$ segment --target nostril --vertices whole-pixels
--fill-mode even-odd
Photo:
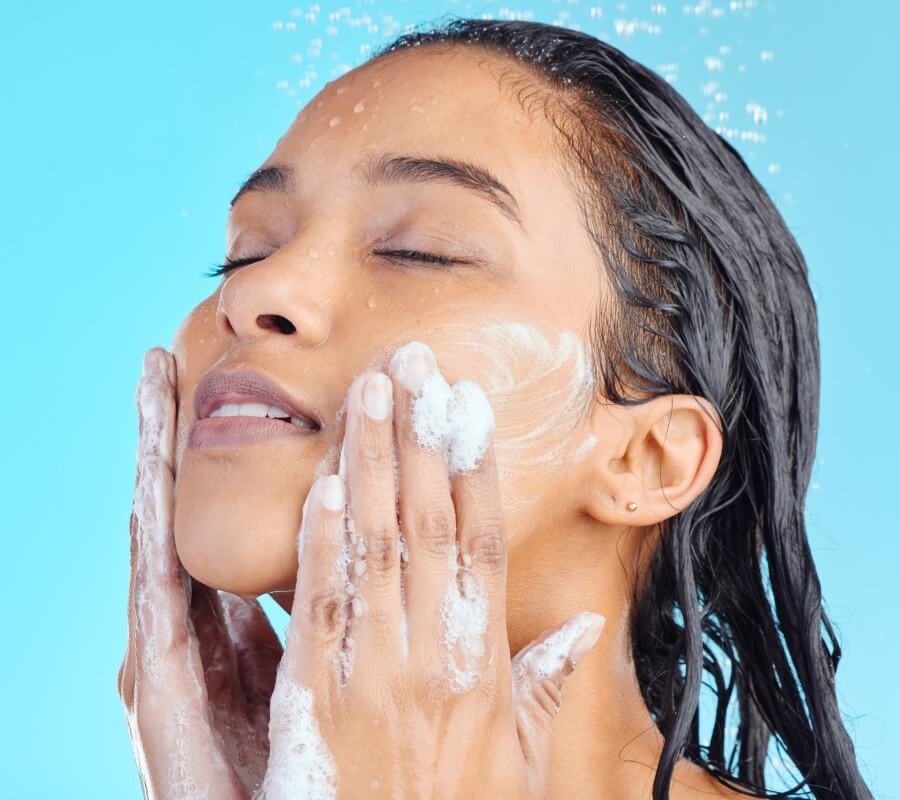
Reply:
[[[256,320],[258,327],[265,329],[276,329],[280,332],[286,334],[291,334],[295,332],[296,328],[289,320],[282,316],[275,314],[268,314],[264,315],[259,315]]]

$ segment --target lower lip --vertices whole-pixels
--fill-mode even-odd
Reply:
[[[232,417],[212,417],[197,420],[190,429],[187,447],[194,448],[229,447],[266,442],[283,439],[305,438],[318,432],[312,428],[301,428],[293,424],[263,417],[234,416]]]

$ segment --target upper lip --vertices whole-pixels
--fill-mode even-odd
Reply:
[[[316,416],[307,410],[292,396],[269,378],[252,369],[241,368],[228,370],[216,369],[206,374],[197,385],[194,396],[194,408],[197,419],[203,419],[227,402],[260,402],[279,407],[291,415],[305,420],[317,428],[322,427]]]

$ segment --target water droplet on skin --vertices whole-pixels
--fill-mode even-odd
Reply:
[[[340,120],[340,116],[333,116],[329,121],[329,123],[330,127],[334,127],[339,124]]]
[[[319,108],[322,106],[324,101],[321,100],[317,102],[316,107]]]
[[[367,130],[368,125],[366,124],[368,123],[364,123],[362,127],[363,132],[364,131]]]
[[[378,87],[382,84],[380,79],[376,79],[372,84],[373,89]]]
[[[376,791],[378,790],[380,785],[378,781],[377,780],[373,780],[370,785],[370,787],[372,791]]]
[[[345,93],[347,91],[347,87],[340,87],[336,89],[336,94],[340,95]]]
[[[326,255],[328,256],[332,256],[334,255],[336,251],[334,246],[330,245],[329,245],[326,250]]]
[[[314,248],[310,248],[308,251],[308,255],[313,259],[318,259],[320,255],[318,251]]]
[[[353,109],[354,113],[359,113],[363,111],[365,106],[364,107],[364,102],[360,101],[355,104],[355,105]]]
[[[375,309],[377,306],[374,296],[370,296],[367,300],[367,306],[371,309]]]

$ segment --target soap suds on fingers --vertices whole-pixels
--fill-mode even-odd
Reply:
[[[529,647],[521,656],[514,659],[512,672],[514,692],[524,685],[529,676],[538,681],[560,672],[570,657],[574,646],[590,627],[597,623],[598,615],[588,612],[580,612],[570,622],[554,632],[541,642]]]
[[[487,596],[481,580],[467,567],[458,565],[458,550],[454,544],[448,557],[454,573],[444,595],[441,610],[441,620],[444,631],[443,643],[445,650],[448,682],[450,690],[455,693],[464,693],[472,689],[480,678],[486,665],[488,614]]]
[[[315,698],[310,689],[287,677],[279,666],[279,674],[271,704],[271,717],[269,730],[270,752],[268,767],[262,786],[254,794],[252,800],[294,800],[301,797],[307,800],[334,800],[337,792],[337,770],[331,753],[321,735],[315,714]]]
[[[460,380],[451,387],[440,373],[430,349],[421,342],[413,341],[398,349],[392,358],[390,370],[413,395],[412,416],[411,424],[419,447],[428,452],[443,451],[450,477],[477,469],[490,442],[495,426],[493,411],[485,393],[477,383],[471,380]]]

